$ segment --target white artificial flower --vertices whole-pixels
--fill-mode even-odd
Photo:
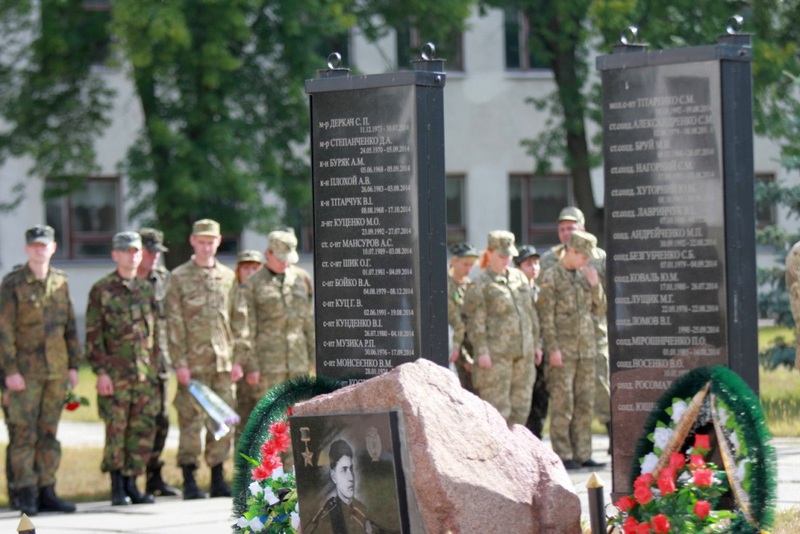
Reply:
[[[250,484],[248,488],[251,495],[256,496],[263,491],[263,489],[261,485],[258,481],[255,481]]]
[[[295,512],[290,512],[290,516],[291,525],[296,531],[300,524],[300,519],[299,514]]]
[[[264,489],[264,498],[271,507],[281,501],[274,493],[271,488],[268,487]]]
[[[738,482],[743,483],[746,476],[746,464],[749,463],[749,459],[743,459],[738,463],[736,471],[734,476]]]
[[[258,516],[257,516],[250,521],[248,525],[253,532],[260,532],[264,527],[265,526]]]
[[[643,459],[641,467],[641,474],[652,473],[656,466],[658,462],[658,456],[651,452],[646,455]]]
[[[669,428],[661,427],[657,427],[654,432],[654,445],[659,449],[663,450],[669,442],[670,438],[673,434],[673,430]]]
[[[672,413],[671,418],[673,423],[677,424],[681,418],[688,407],[687,403],[683,400],[679,400],[674,402],[672,406]]]
[[[738,451],[740,448],[740,444],[738,436],[738,435],[735,431],[730,434],[729,438],[733,446],[735,451]]]
[[[285,474],[282,463],[272,472],[271,478],[278,480],[279,479]]]
[[[243,516],[242,515],[237,521],[236,525],[241,528],[245,528],[249,525],[249,521]]]

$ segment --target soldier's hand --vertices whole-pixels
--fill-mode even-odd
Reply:
[[[100,396],[111,396],[114,392],[114,388],[112,382],[110,378],[107,374],[100,374],[97,378],[97,383],[96,388]]]
[[[237,363],[238,364],[233,364],[231,372],[231,382],[238,382],[244,375],[241,365]]]
[[[180,384],[184,386],[188,386],[191,378],[191,373],[189,367],[181,367],[176,369],[176,373],[177,379]]]
[[[15,373],[15,374],[7,376],[5,380],[5,384],[8,389],[12,391],[22,391],[26,389],[26,383],[24,377],[19,373]]]
[[[73,388],[73,389],[77,386],[79,382],[79,378],[77,369],[69,369],[68,372],[68,380],[71,388]]]
[[[482,369],[490,369],[492,366],[492,362],[491,357],[489,353],[485,353],[478,357],[478,366]]]
[[[582,270],[585,276],[591,287],[597,286],[599,282],[599,275],[596,269],[590,266],[586,266],[582,268]]]
[[[535,348],[535,363],[538,367],[542,362],[543,356],[543,351],[541,348],[537,348],[536,350]]]
[[[562,355],[560,350],[556,350],[551,352],[549,356],[549,362],[551,366],[555,367],[559,367],[563,366],[563,360]]]
[[[260,378],[260,372],[258,371],[253,371],[255,372],[248,373],[245,378],[247,383],[250,385],[254,386],[259,384]]]
[[[454,362],[458,360],[460,356],[460,347],[455,347],[451,352],[449,358],[449,362],[453,363]]]

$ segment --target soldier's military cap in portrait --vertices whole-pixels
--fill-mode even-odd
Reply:
[[[515,237],[513,233],[505,230],[498,230],[488,233],[488,248],[495,250],[502,256],[518,256],[518,251],[515,246]]]
[[[168,248],[164,246],[164,235],[161,231],[151,228],[143,228],[139,230],[143,246],[151,253],[168,252]]]
[[[193,229],[192,234],[198,236],[220,237],[221,235],[220,227],[219,223],[211,219],[203,219],[196,221],[193,225]]]
[[[280,260],[287,263],[294,264],[299,261],[299,256],[296,250],[298,242],[293,230],[285,228],[274,230],[268,235],[268,249]]]
[[[131,231],[125,231],[123,232],[119,232],[113,236],[112,243],[112,248],[116,250],[127,251],[125,250],[135,249],[142,250],[142,240],[139,233]]]
[[[518,252],[519,253],[513,260],[515,265],[518,266],[522,264],[522,262],[531,257],[539,257],[541,256],[537,251],[535,247],[531,245],[523,245],[519,247]]]
[[[237,253],[237,264],[249,262],[262,264],[264,261],[263,255],[259,251],[253,250],[245,250]]]
[[[35,243],[48,244],[53,242],[55,233],[54,229],[50,226],[46,225],[36,225],[25,231],[26,244],[30,245]]]
[[[576,222],[583,227],[585,223],[585,218],[583,212],[578,208],[573,206],[569,206],[562,209],[559,215],[558,222],[568,221]]]
[[[480,254],[476,247],[470,243],[466,242],[459,242],[453,244],[449,247],[449,251],[452,256],[461,258],[468,257],[479,257]]]
[[[590,257],[591,257],[593,251],[597,245],[597,240],[595,236],[587,232],[577,230],[572,232],[568,246]]]

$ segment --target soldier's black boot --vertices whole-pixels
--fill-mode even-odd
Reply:
[[[39,511],[48,512],[56,512],[71,513],[76,511],[76,505],[61,499],[56,495],[53,484],[39,488]]]
[[[125,491],[123,477],[120,471],[114,471],[110,473],[111,477],[111,503],[113,506],[124,505],[131,505],[131,500]]]
[[[153,504],[155,500],[152,494],[147,493],[141,494],[136,486],[136,476],[123,476],[123,486],[126,494],[130,499],[133,504]]]
[[[148,467],[147,471],[146,488],[146,492],[154,495],[167,496],[176,496],[180,495],[180,491],[176,488],[168,485],[163,479],[161,473],[161,465],[150,467]]]
[[[38,514],[37,494],[36,487],[32,486],[27,486],[29,487],[18,488],[17,493],[19,509],[22,513],[30,516],[34,516]]]
[[[9,504],[9,510],[19,510],[19,504],[18,491],[14,489],[8,488]]]
[[[224,478],[223,464],[218,464],[211,469],[211,484],[210,493],[211,497],[229,497],[232,495],[231,490]]]
[[[608,438],[609,436],[609,441],[608,454],[611,455],[612,453],[612,425],[610,421],[605,424],[607,430]]]
[[[182,466],[184,480],[183,489],[183,500],[204,499],[208,497],[208,496],[205,492],[201,491],[197,485],[194,475],[194,473],[197,467],[192,464]]]

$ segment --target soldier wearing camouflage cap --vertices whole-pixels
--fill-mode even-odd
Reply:
[[[598,353],[596,374],[595,397],[595,415],[601,423],[606,426],[610,438],[611,435],[609,357],[607,320],[604,314],[592,316],[595,327],[595,335]],[[560,211],[558,223],[558,235],[560,244],[551,248],[543,254],[540,261],[542,274],[553,267],[564,254],[566,245],[569,241],[571,233],[576,230],[585,231],[585,220],[583,212],[579,208],[569,205]],[[592,250],[590,257],[590,265],[599,273],[601,283],[606,289],[606,252],[596,245]]]
[[[259,251],[253,250],[245,250],[237,253],[237,262],[235,271],[237,276],[237,280],[240,285],[244,283],[244,281],[261,268],[264,262],[264,257]]]
[[[246,421],[255,405],[270,388],[288,379],[308,374],[315,362],[315,335],[313,313],[313,280],[308,272],[294,265],[298,261],[297,240],[291,229],[278,229],[269,233],[265,266],[245,281],[239,289],[238,303],[234,322],[236,347],[232,377],[237,382],[237,408],[242,421]],[[291,455],[285,454],[283,458],[287,470],[291,464]]]
[[[229,405],[233,405],[231,374],[234,341],[231,322],[235,304],[238,284],[233,270],[217,261],[216,254],[221,242],[220,224],[210,219],[202,219],[195,222],[189,240],[194,252],[191,259],[173,270],[167,293],[167,316],[169,335],[169,351],[178,380],[178,389],[174,403],[178,413],[180,429],[178,460],[184,476],[183,499],[207,498],[207,494],[199,489],[194,475],[202,452],[201,433],[208,415],[195,402],[188,388],[190,380],[195,379],[209,387]],[[211,497],[231,496],[230,488],[224,478],[223,463],[230,453],[232,437],[230,433],[218,439],[208,431],[205,442],[205,461],[211,469]]]
[[[112,258],[116,264],[116,269],[96,282],[90,290],[86,316],[86,356],[97,376],[98,410],[106,426],[105,445],[101,470],[111,475],[111,505],[146,504],[155,502],[151,494],[138,492],[135,479],[143,473],[150,458],[156,430],[156,419],[160,405],[152,400],[158,398],[157,381],[160,358],[157,340],[160,333],[154,291],[149,283],[136,277],[142,258],[143,243],[140,234],[128,231],[115,234],[112,241]]]
[[[473,393],[476,393],[472,381],[472,366],[474,362],[472,356],[472,346],[466,335],[465,316],[463,312],[463,299],[470,280],[468,276],[480,257],[480,253],[472,244],[465,242],[459,242],[450,246],[450,266],[448,272],[448,323],[452,330],[452,341],[450,357],[450,362],[454,364],[462,387]]]
[[[535,342],[533,333],[534,317],[532,290],[525,275],[516,268],[511,267],[512,258],[518,254],[513,233],[505,231],[494,231],[488,234],[488,246],[480,259],[483,270],[469,286],[464,299],[464,312],[467,317],[467,333],[473,345],[477,364],[473,366],[473,379],[480,396],[495,407],[510,424],[524,424],[529,415],[532,389],[535,378]]]
[[[602,466],[591,458],[591,424],[593,412],[597,349],[592,315],[603,315],[606,309],[605,293],[598,272],[589,265],[591,254],[597,243],[595,236],[576,229],[571,235],[564,253],[556,265],[542,275],[540,296],[537,305],[548,366],[546,372],[547,387],[550,397],[550,434],[553,448],[567,469]]]
[[[161,457],[169,429],[168,382],[169,376],[168,372],[172,365],[169,356],[166,311],[166,293],[169,281],[170,273],[159,261],[162,253],[169,251],[164,244],[164,236],[162,231],[152,228],[141,228],[139,232],[142,240],[142,260],[137,270],[137,278],[149,282],[154,292],[156,314],[159,327],[159,335],[156,341],[160,355],[159,365],[157,374],[156,401],[160,408],[156,420],[156,430],[152,453],[147,465],[146,492],[154,495],[167,496],[175,496],[180,494],[178,489],[167,484],[162,477],[162,468],[164,464]]]
[[[68,383],[72,388],[78,384],[78,367],[81,357],[74,311],[70,296],[66,273],[50,266],[51,259],[57,248],[54,229],[45,225],[36,225],[25,232],[25,251],[27,262],[8,273],[0,284],[0,360],[5,377],[4,384],[8,400],[6,423],[9,429],[8,462],[12,476],[9,480],[9,494],[21,511],[28,515],[35,515],[40,511],[75,512],[75,506],[57,497],[54,486],[61,455],[61,448],[56,436]]]

